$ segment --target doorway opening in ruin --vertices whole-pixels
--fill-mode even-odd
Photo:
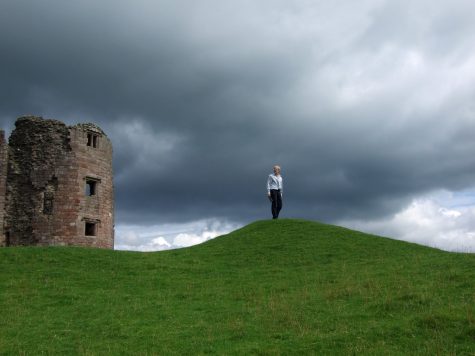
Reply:
[[[88,236],[96,236],[96,223],[86,221],[85,224],[85,235]]]

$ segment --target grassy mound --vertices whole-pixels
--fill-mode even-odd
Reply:
[[[198,246],[156,253],[144,253],[75,248],[0,248],[0,353],[27,354],[108,354],[113,353],[156,354],[353,354],[475,354],[475,255],[450,253],[399,241],[369,235],[334,226],[299,220],[260,221]]]

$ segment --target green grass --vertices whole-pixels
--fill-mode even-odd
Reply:
[[[0,354],[251,354],[273,355],[286,354],[380,354],[475,355],[475,255],[450,253],[413,244],[369,235],[334,226],[301,220],[258,221],[232,233],[191,248],[153,253],[144,253],[75,248],[0,248]]]

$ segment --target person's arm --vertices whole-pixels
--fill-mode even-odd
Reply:
[[[283,178],[281,178],[281,182],[280,191],[282,197],[283,195]]]
[[[272,180],[270,175],[269,174],[267,181],[267,191],[269,198],[270,196],[270,185]]]

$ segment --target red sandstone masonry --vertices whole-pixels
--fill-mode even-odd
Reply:
[[[59,121],[30,116],[17,119],[16,127],[10,138],[10,153],[8,160],[8,171],[6,175],[6,194],[2,194],[2,175],[0,170],[0,215],[8,237],[6,245],[69,245],[114,248],[114,207],[112,157],[112,146],[110,141],[101,129],[93,124],[79,124],[70,128]],[[86,179],[93,179],[96,183],[96,195],[86,196]],[[94,224],[94,236],[86,236],[86,223]],[[6,196],[5,209],[2,209],[2,199]],[[0,234],[0,242],[5,240],[5,234]],[[2,158],[2,145],[0,140],[0,154]],[[95,147],[92,140],[94,136]]]

